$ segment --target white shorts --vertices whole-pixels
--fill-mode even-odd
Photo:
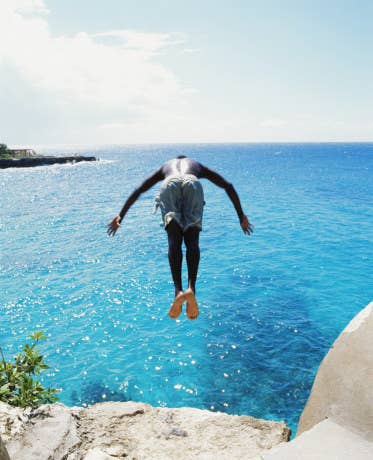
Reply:
[[[189,174],[175,176],[168,176],[162,183],[159,196],[156,199],[156,208],[160,206],[165,229],[174,218],[184,232],[191,227],[196,227],[202,230],[202,220],[204,204],[204,195],[202,186],[199,180],[196,176]]]

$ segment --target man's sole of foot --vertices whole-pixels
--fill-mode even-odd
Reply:
[[[199,313],[198,305],[196,300],[195,295],[191,289],[189,289],[183,293],[187,302],[186,312],[189,319],[192,320],[196,319],[198,317]]]
[[[175,298],[173,303],[168,313],[169,317],[173,319],[175,319],[179,317],[182,311],[182,305],[185,300],[185,298],[184,293],[179,293]]]

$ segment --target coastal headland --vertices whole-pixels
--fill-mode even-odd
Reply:
[[[8,149],[5,144],[0,144],[0,169],[33,167],[57,164],[75,163],[85,161],[97,161],[97,157],[92,156],[72,155],[64,156],[41,155],[30,149]]]

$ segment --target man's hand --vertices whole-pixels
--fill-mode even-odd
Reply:
[[[120,221],[121,219],[119,215],[112,220],[112,222],[107,225],[108,229],[107,230],[107,234],[110,236],[114,236],[116,232],[120,226]]]
[[[251,235],[253,232],[253,225],[249,222],[248,217],[244,214],[241,219],[240,222],[241,227],[244,233],[248,235]]]

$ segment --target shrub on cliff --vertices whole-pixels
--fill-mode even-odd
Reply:
[[[0,143],[0,156],[3,156],[9,154],[8,149],[6,144]]]
[[[14,357],[14,362],[6,361],[2,350],[0,346],[1,357],[0,366],[0,400],[14,406],[25,407],[29,406],[34,407],[46,403],[54,403],[57,399],[56,394],[58,390],[49,388],[45,389],[35,377],[43,370],[50,368],[45,364],[44,357],[36,347],[37,343],[47,338],[42,331],[36,331],[29,337],[34,341],[31,345],[25,344],[22,351]]]
[[[12,158],[13,155],[12,154],[10,150],[8,149],[6,144],[0,143],[0,159],[3,159]]]

